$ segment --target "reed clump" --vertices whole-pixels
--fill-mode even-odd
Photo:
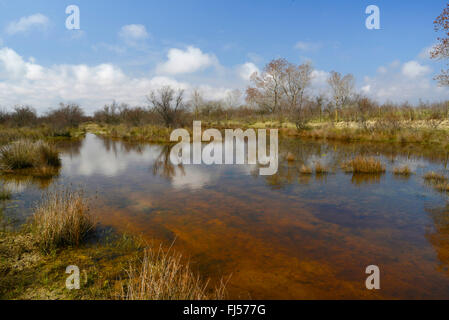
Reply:
[[[303,165],[302,165],[300,169],[300,173],[304,175],[308,175],[312,174],[313,170],[309,166]]]
[[[38,141],[34,142],[30,140],[21,139],[4,146],[0,148],[0,168],[4,171],[12,171],[24,169],[36,169],[48,167],[58,167],[61,165],[61,161],[59,157],[59,153],[53,145],[43,141]]]
[[[161,247],[157,250],[149,248],[144,250],[143,259],[132,261],[126,271],[128,277],[117,293],[117,298],[123,300],[205,300],[210,299],[217,300],[224,299],[226,290],[223,282],[210,293],[208,289],[208,282],[203,282],[200,278],[191,271],[189,264],[182,263],[180,254],[170,252],[164,252]]]
[[[296,158],[293,154],[289,152],[286,157],[286,159],[288,162],[292,162],[296,160]]]
[[[319,175],[322,174],[320,175],[324,174],[328,174],[329,173],[329,169],[324,165],[319,162],[318,161],[315,165],[315,173]]]
[[[425,174],[424,177],[425,180],[430,183],[443,183],[448,181],[448,178],[442,174],[437,173],[433,171],[432,171]]]
[[[406,165],[400,167],[398,167],[393,170],[394,175],[399,176],[408,176],[412,175],[412,172],[410,168]]]
[[[343,171],[350,173],[361,173],[365,174],[370,173],[374,174],[385,173],[385,166],[381,162],[381,161],[373,157],[358,156],[352,160],[346,162],[342,165]]]
[[[441,182],[434,185],[433,186],[434,189],[440,192],[449,193],[449,183],[447,182]]]
[[[67,246],[79,246],[84,238],[96,227],[92,216],[90,215],[87,200],[82,191],[80,190],[75,191],[69,188],[52,190],[46,193],[37,207],[34,212],[31,225],[40,248],[45,251]]]

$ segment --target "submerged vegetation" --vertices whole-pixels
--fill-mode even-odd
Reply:
[[[129,300],[148,299],[179,299],[183,300],[206,299],[223,299],[225,295],[225,287],[222,282],[215,289],[193,272],[189,264],[183,261],[181,255],[171,250],[165,252],[161,246],[156,251],[142,239],[125,235],[119,236],[106,230],[101,231],[89,212],[87,199],[82,191],[67,188],[53,190],[44,194],[29,223],[23,227],[21,231],[10,231],[0,230],[0,299],[125,299]],[[82,290],[70,290],[65,289],[66,269],[68,261],[77,265],[86,275]],[[89,234],[91,240],[86,241]]]

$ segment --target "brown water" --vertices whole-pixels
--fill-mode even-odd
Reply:
[[[172,167],[168,161],[169,147],[124,143],[88,135],[82,142],[61,143],[63,165],[60,176],[50,181],[5,179],[4,183],[14,190],[14,200],[8,204],[7,214],[20,222],[24,220],[43,191],[51,184],[80,185],[93,197],[91,208],[102,224],[121,231],[142,233],[149,240],[161,241],[168,246],[176,239],[174,247],[190,260],[194,269],[213,281],[231,276],[228,287],[231,298],[276,299],[401,298],[449,298],[449,209],[445,209],[448,196],[438,193],[423,182],[422,175],[431,170],[446,172],[447,155],[417,148],[379,145],[331,144],[284,139],[280,143],[280,167],[277,175],[270,177],[259,176],[255,166],[196,166]],[[387,166],[387,174],[376,176],[356,176],[346,174],[339,169],[340,163],[360,153],[378,156]],[[373,263],[381,269],[381,290],[371,292],[365,288],[365,268]],[[302,163],[312,164],[316,161],[329,165],[333,172],[324,176],[309,176],[298,174]],[[409,178],[396,178],[391,172],[393,168],[405,163],[416,173]],[[294,154],[297,160],[289,163],[283,159],[288,152]]]

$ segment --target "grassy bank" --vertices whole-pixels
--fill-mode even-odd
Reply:
[[[311,126],[306,130],[300,131],[296,133],[290,131],[288,134],[304,138],[320,140],[327,140],[349,142],[370,142],[396,144],[417,144],[425,146],[437,147],[445,150],[449,150],[449,127],[444,126],[436,128],[432,128],[430,124],[426,125],[411,122],[395,124],[394,127],[380,125],[374,125],[367,127],[349,123],[344,123],[337,125],[328,123],[326,124],[318,124]]]
[[[109,125],[103,124],[89,123],[84,126],[85,130],[89,132],[97,135],[114,139],[121,139],[126,141],[137,142],[164,143],[170,142],[170,136],[172,129],[160,126],[154,125],[135,126],[117,125]]]
[[[220,121],[202,122],[202,129],[215,128],[220,130],[224,135],[224,129],[233,128],[250,129],[278,129],[280,137],[295,137],[305,139],[351,142],[364,142],[396,144],[416,144],[435,147],[449,150],[449,123],[445,122],[419,121],[403,121],[399,122],[384,120],[372,121],[364,123],[354,122],[311,122],[302,130],[296,129],[294,123],[274,121],[258,122],[228,120],[230,121]],[[123,124],[115,125],[90,123],[83,126],[82,130],[106,137],[138,142],[168,143],[172,129],[156,125],[128,126]],[[190,132],[193,128],[187,125],[185,128]]]
[[[225,294],[224,285],[213,288],[194,273],[188,263],[185,263],[179,254],[170,250],[166,251],[161,247],[156,250],[140,238],[124,235],[118,235],[109,230],[103,229],[94,222],[88,208],[87,201],[82,192],[68,189],[62,190],[55,189],[45,194],[42,200],[35,210],[30,222],[19,231],[8,231],[3,228],[0,232],[0,299],[128,299],[132,300],[145,299],[222,299]],[[65,271],[68,265],[76,265],[80,271],[80,290],[68,290],[65,285],[68,275]]]
[[[42,140],[76,139],[81,138],[85,135],[86,131],[81,128],[69,128],[62,130],[56,130],[51,128],[50,126],[43,125],[41,126],[29,127],[25,126],[21,127],[10,127],[0,126],[0,145],[5,144],[21,139],[25,139],[33,141]]]

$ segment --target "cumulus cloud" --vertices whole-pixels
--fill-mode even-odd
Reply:
[[[375,75],[371,77],[365,77],[361,89],[362,92],[382,102],[388,101],[399,102],[408,101],[414,103],[418,102],[419,99],[433,101],[437,99],[449,99],[449,88],[439,87],[433,79],[432,75],[432,71],[430,67],[412,60],[401,64],[399,61],[395,61],[387,66],[380,67]]]
[[[144,40],[149,38],[150,36],[148,32],[147,31],[145,26],[140,24],[129,24],[131,25],[127,25],[123,26],[119,32],[119,37],[125,40],[126,41],[131,41],[129,42]]]
[[[417,78],[427,74],[431,72],[431,71],[430,67],[422,65],[416,61],[412,60],[404,64],[402,68],[402,72],[406,77],[413,78]]]
[[[172,75],[179,74],[192,73],[209,67],[213,65],[218,65],[218,61],[214,55],[210,54],[203,53],[200,49],[192,46],[188,46],[186,50],[183,50],[175,48],[170,49],[167,55],[168,59],[167,61],[163,63],[158,65],[157,72],[163,74],[168,74]]]
[[[9,24],[6,29],[6,33],[11,35],[28,31],[37,27],[42,28],[46,28],[49,23],[49,19],[45,15],[38,13],[32,15],[20,18],[18,21],[14,21]]]
[[[255,72],[259,72],[259,70],[257,66],[254,63],[250,62],[246,62],[245,64],[238,66],[237,70],[239,75],[242,79],[247,81],[250,80],[251,75]]]
[[[32,59],[26,60],[11,48],[0,48],[0,105],[9,107],[19,104],[28,104],[34,106],[40,113],[56,106],[60,102],[70,102],[79,103],[89,114],[100,108],[106,103],[110,103],[113,99],[133,105],[146,105],[146,97],[151,90],[156,90],[168,85],[176,89],[185,89],[187,99],[193,85],[166,76],[144,77],[132,77],[125,74],[119,67],[108,63],[90,66],[84,64],[74,65],[64,64],[47,67],[38,64]],[[226,96],[229,88],[199,85],[206,99],[220,99]]]

